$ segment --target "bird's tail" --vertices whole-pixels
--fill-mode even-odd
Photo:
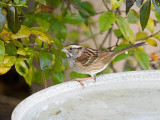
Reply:
[[[141,43],[134,44],[123,49],[116,51],[115,52],[116,55],[120,54],[131,49],[141,46],[145,45],[145,42],[141,42]]]

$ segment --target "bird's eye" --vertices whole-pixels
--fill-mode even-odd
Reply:
[[[69,49],[72,50],[72,48]]]

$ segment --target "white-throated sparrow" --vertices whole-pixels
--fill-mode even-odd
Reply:
[[[90,48],[83,47],[79,45],[73,44],[69,44],[64,47],[61,51],[65,52],[67,57],[68,63],[72,70],[73,70],[79,73],[87,74],[91,75],[92,79],[93,77],[95,81],[96,79],[96,74],[104,70],[107,66],[114,58],[115,57],[120,54],[131,49],[144,45],[145,42],[140,42],[142,43],[138,43],[125,48],[117,51],[103,51]],[[82,85],[84,84],[80,81],[85,80],[90,78],[76,78],[78,79],[73,79],[79,81]]]

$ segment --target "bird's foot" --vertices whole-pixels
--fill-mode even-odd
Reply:
[[[92,77],[88,77],[84,78],[78,78],[72,79],[72,80],[80,82],[80,83],[83,87],[84,85],[82,81],[90,79],[92,79]]]

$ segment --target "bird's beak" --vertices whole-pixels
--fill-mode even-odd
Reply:
[[[61,51],[66,53],[68,51],[64,48],[59,51]]]

